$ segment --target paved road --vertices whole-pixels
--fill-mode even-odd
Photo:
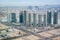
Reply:
[[[21,28],[14,26],[14,28],[21,30],[29,34],[29,35],[33,35],[39,37],[43,39],[46,39],[47,40],[52,38],[48,38],[48,39],[43,36],[40,35],[40,34],[29,31],[24,29],[20,27]]]
[[[38,33],[32,32],[27,30],[22,27],[13,25],[11,23],[10,27],[11,25],[11,28],[15,28],[16,29],[21,30],[27,33],[28,34],[24,35],[25,36],[32,35],[42,38],[45,40],[49,40],[47,39],[52,40],[51,38],[54,38],[60,36],[60,35],[56,35],[46,38],[45,37],[40,35],[41,34],[37,34],[39,33],[47,31],[51,31],[49,30],[42,31],[36,32]],[[22,37],[23,37],[23,36],[19,36]],[[53,28],[53,30],[54,30],[54,29]]]

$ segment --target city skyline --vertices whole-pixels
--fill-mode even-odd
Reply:
[[[3,6],[30,6],[30,5],[34,6],[38,5],[37,6],[50,5],[56,5],[60,4],[60,0],[48,0],[50,1],[46,0],[0,0],[0,5]]]

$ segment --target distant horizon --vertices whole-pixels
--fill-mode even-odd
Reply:
[[[55,6],[56,5],[56,6],[60,5],[60,4],[56,4],[54,5],[25,5],[21,7],[32,6]],[[16,6],[14,7],[20,7],[22,5],[18,6],[13,5],[15,6],[9,6],[7,5],[5,6],[0,6],[1,7],[12,7]]]
[[[60,4],[60,0],[0,0],[0,6],[38,6],[51,5],[56,5]]]

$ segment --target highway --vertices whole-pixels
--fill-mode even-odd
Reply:
[[[52,38],[59,37],[60,35],[51,34],[53,35],[55,35],[47,38],[37,33],[39,33],[44,32],[52,30],[55,30],[53,29],[47,30],[43,31],[45,30],[37,32],[33,32],[29,31],[24,28],[23,27],[25,26],[20,27],[22,26],[17,26],[10,24],[10,27],[13,28],[20,30],[21,30],[27,33],[28,34],[26,34],[22,36],[17,37],[17,38],[21,37],[19,38],[26,36],[32,35],[42,38],[42,40],[52,40]],[[7,25],[4,23],[3,23],[3,24]],[[11,39],[10,37],[9,39]]]

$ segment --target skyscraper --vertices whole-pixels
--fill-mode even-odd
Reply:
[[[19,15],[19,23],[23,23],[24,22],[23,19],[23,13],[22,11]]]
[[[7,15],[7,21],[8,23],[11,22],[11,14],[9,12]]]
[[[44,26],[46,26],[47,22],[46,23],[47,19],[46,21],[46,15],[44,15]]]
[[[31,14],[29,14],[29,27],[31,27]]]
[[[16,13],[11,13],[11,22],[17,23],[16,22]]]
[[[27,21],[26,15],[27,17],[27,12],[25,10],[23,14],[24,18],[23,16],[24,20],[24,25],[26,25],[26,19]]]
[[[51,25],[52,22],[51,21],[52,14],[51,11],[47,11],[47,24],[50,25]]]
[[[36,14],[33,14],[33,27],[36,27]]]
[[[59,12],[55,11],[53,13],[53,24],[58,24],[58,13]]]
[[[38,15],[38,27],[41,27],[42,17],[41,19],[42,15]]]

